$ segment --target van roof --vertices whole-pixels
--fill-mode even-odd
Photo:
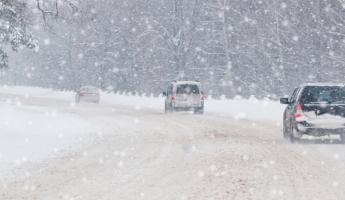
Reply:
[[[333,86],[344,87],[345,85],[345,83],[304,83],[306,84],[302,84],[301,87],[310,86]]]
[[[199,85],[200,85],[200,82],[196,81],[175,81],[173,82],[172,83],[172,84],[179,85],[184,84]]]

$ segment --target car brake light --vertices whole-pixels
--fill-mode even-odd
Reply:
[[[172,100],[176,100],[176,97],[174,96],[171,97]]]
[[[84,96],[84,93],[79,93],[80,96]]]
[[[299,102],[297,105],[295,116],[295,118],[299,118],[304,116],[302,110],[302,106]]]

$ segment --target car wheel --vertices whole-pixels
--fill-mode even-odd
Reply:
[[[283,122],[283,135],[284,139],[288,139],[289,138],[289,134],[288,130],[290,129],[287,128],[286,119],[284,119]]]
[[[75,100],[76,103],[80,103],[80,98],[78,97],[76,97]]]
[[[200,108],[195,108],[194,110],[194,114],[203,114],[204,112],[204,108],[202,107]]]
[[[290,143],[295,143],[296,141],[295,133],[295,129],[292,127],[290,127],[289,130],[288,139]]]
[[[170,105],[165,104],[165,113],[171,113],[173,110],[171,103]]]
[[[174,106],[174,105],[171,104],[170,107],[170,112],[175,112],[176,110]]]
[[[167,104],[165,104],[165,113],[169,113],[169,106],[168,108]]]
[[[341,143],[345,144],[345,133],[341,133],[340,135],[340,139]]]

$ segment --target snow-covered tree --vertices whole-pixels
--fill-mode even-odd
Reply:
[[[261,97],[282,95],[287,93],[302,82],[319,81],[342,81],[345,73],[345,36],[344,2],[336,0],[267,0],[263,1],[247,0],[133,0],[122,1],[102,0],[34,0],[34,8],[40,3],[33,32],[40,38],[41,50],[37,53],[25,53],[26,62],[24,67],[17,63],[12,66],[16,79],[29,84],[67,89],[74,89],[81,85],[90,84],[123,92],[134,92],[159,94],[164,88],[167,82],[182,76],[186,79],[197,79],[203,82],[207,93],[217,96],[224,95],[230,97],[237,95],[247,97],[254,95]],[[27,72],[31,69],[35,69],[28,77]],[[24,72],[20,71],[24,68],[29,68]]]
[[[14,0],[1,0],[0,3],[0,68],[8,67],[8,56],[7,51],[9,47],[15,51],[23,47],[35,48],[35,42],[32,36],[27,29],[28,24],[27,5],[24,1]]]

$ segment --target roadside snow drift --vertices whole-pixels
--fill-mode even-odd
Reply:
[[[75,92],[54,91],[56,90],[31,87],[14,87],[4,86],[0,88],[0,107],[1,111],[0,120],[0,160],[2,164],[0,168],[14,164],[17,165],[30,161],[35,161],[46,158],[63,149],[73,146],[82,140],[86,134],[97,132],[96,124],[92,124],[79,116],[65,110],[75,106],[74,99]],[[230,100],[226,99],[216,100],[209,98],[205,103],[205,117],[220,116],[231,119],[268,120],[276,122],[280,122],[281,117],[284,107],[277,102],[268,100],[258,100],[255,98],[247,99],[237,98]],[[101,96],[101,104],[108,106],[124,106],[139,110],[143,108],[148,108],[158,113],[164,112],[164,98],[160,97],[151,97],[123,95],[103,92]],[[52,105],[44,107],[45,99],[51,99],[52,101],[61,100],[63,104]],[[32,99],[36,99],[36,103],[32,105]],[[92,105],[93,109],[97,110],[97,105]],[[21,100],[25,100],[24,104]]]
[[[0,119],[0,161],[1,163],[0,170],[4,171],[1,168],[7,168],[14,165],[18,166],[26,162],[30,162],[40,160],[48,157],[60,151],[61,149],[77,145],[79,140],[82,140],[84,136],[92,131],[92,126],[82,119],[71,114],[60,112],[57,110],[50,108],[34,106],[18,105],[19,104],[14,105],[7,103],[0,103],[0,108],[1,112]]]
[[[238,96],[233,99],[227,99],[223,98],[215,100],[211,97],[205,101],[205,112],[209,115],[218,115],[231,117],[237,119],[262,120],[267,120],[280,122],[281,120],[283,111],[285,107],[278,102],[267,99],[259,100],[254,97],[247,99]],[[103,103],[119,105],[130,106],[137,109],[144,108],[148,108],[155,109],[160,111],[164,110],[164,97],[150,97],[134,95],[125,95],[114,93],[109,93],[103,92],[101,96],[101,102]],[[27,97],[33,96],[37,97],[52,98],[74,102],[74,92],[69,92],[55,91],[51,89],[47,89],[32,87],[9,87],[5,86],[0,88],[0,93],[21,94]]]

